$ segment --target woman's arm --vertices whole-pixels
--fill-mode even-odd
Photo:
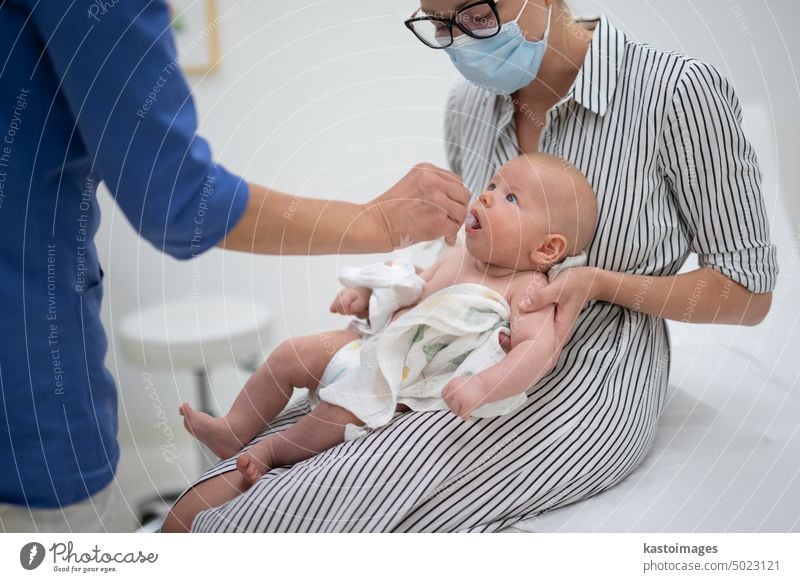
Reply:
[[[765,319],[771,305],[772,293],[754,293],[709,266],[687,273],[669,277],[640,276],[597,269],[595,299],[613,303],[651,315],[686,323],[727,324],[755,326]]]
[[[706,267],[681,275],[657,277],[614,272],[591,267],[574,267],[563,271],[547,286],[526,296],[519,304],[520,311],[535,311],[552,304],[556,304],[556,342],[559,350],[567,343],[579,314],[587,302],[595,300],[614,303],[636,311],[672,320],[696,323],[723,323],[741,325],[757,325],[767,316],[771,303],[771,293],[755,294],[712,268]],[[506,349],[510,349],[510,339],[504,337],[502,343]]]
[[[386,252],[418,242],[444,237],[452,245],[465,216],[470,193],[455,174],[430,164],[419,164],[386,193],[366,204],[295,197],[253,184],[249,185],[250,194],[247,206],[241,219],[219,245],[225,249],[266,254],[312,255],[317,254]]]

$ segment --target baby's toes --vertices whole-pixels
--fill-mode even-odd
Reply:
[[[261,476],[261,474],[255,466],[255,464],[251,462],[247,469],[245,471],[245,477],[248,482],[252,484],[257,482]]]
[[[255,466],[254,461],[248,453],[244,453],[238,457],[236,464],[237,468],[249,483],[253,484],[260,476]]]
[[[193,415],[194,412],[191,408],[187,403],[184,403],[180,406],[179,411],[180,414],[183,418],[183,423],[186,430],[193,433],[192,427]]]

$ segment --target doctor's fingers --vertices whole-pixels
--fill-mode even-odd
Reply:
[[[416,172],[428,177],[432,176],[458,184],[462,184],[461,178],[453,172],[430,163],[419,163],[414,166],[411,172]]]
[[[429,202],[437,206],[445,215],[447,221],[441,225],[442,230],[438,236],[444,236],[447,244],[452,246],[456,240],[457,234],[464,222],[467,214],[467,206],[459,201],[453,200],[452,196],[453,190],[440,190],[434,191],[429,194]],[[452,182],[450,186],[455,186]]]
[[[469,198],[467,195],[467,202],[463,202],[460,200],[454,200],[448,192],[441,192],[435,200],[445,211],[450,219],[454,221],[459,227],[464,224],[468,209],[467,203]]]
[[[421,193],[436,191],[440,191],[447,195],[453,201],[466,206],[469,202],[471,195],[461,179],[458,175],[450,171],[428,163],[422,163],[415,166],[409,174],[413,176]]]
[[[466,215],[466,210],[469,204],[471,197],[471,193],[458,176],[450,172],[442,171],[447,173],[437,175],[438,181],[436,190],[442,193],[453,203],[459,207],[462,207],[464,216]]]

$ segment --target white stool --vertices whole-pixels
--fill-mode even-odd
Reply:
[[[189,370],[195,374],[198,397],[197,409],[215,416],[208,379],[209,371],[220,365],[235,365],[243,370],[254,371],[263,358],[263,348],[271,321],[269,309],[250,301],[225,297],[196,299],[186,298],[148,306],[125,317],[118,328],[119,348],[126,360],[148,370]],[[140,522],[161,517],[161,506],[173,499],[178,494],[160,494],[140,505]],[[205,447],[201,447],[201,470],[208,468],[203,460],[215,457]]]
[[[219,297],[215,298],[172,300],[162,304],[149,306],[124,318],[119,328],[121,354],[130,362],[151,370],[192,370],[196,376],[199,400],[198,409],[213,415],[208,382],[208,371],[218,365],[233,364],[251,370],[261,355],[264,342],[271,320],[270,312],[262,306],[243,300]]]

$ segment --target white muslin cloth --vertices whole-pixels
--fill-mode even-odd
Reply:
[[[501,331],[508,333],[510,309],[505,299],[492,289],[479,284],[459,284],[441,290],[430,296],[378,333],[350,343],[336,354],[325,370],[316,397],[349,410],[370,428],[382,427],[394,417],[397,404],[403,404],[416,411],[427,411],[448,409],[441,396],[444,387],[453,377],[477,374],[502,360],[505,355],[498,338]],[[519,408],[527,400],[524,393],[484,404],[472,413],[477,417],[489,417],[507,414]],[[354,426],[348,426],[344,437],[348,440],[366,434]]]
[[[361,267],[346,266],[339,269],[338,278],[341,284],[347,287],[366,287],[372,289],[369,305],[369,322],[354,320],[353,325],[363,335],[372,335],[382,330],[396,311],[416,302],[421,295],[425,281],[417,274],[409,251],[396,251],[391,265],[376,263]]]
[[[499,333],[509,333],[510,307],[504,297],[486,286],[470,283],[451,286],[434,293],[398,319],[389,323],[394,312],[417,301],[421,294],[424,281],[416,273],[409,254],[399,254],[391,265],[375,264],[364,267],[343,267],[339,274],[340,283],[349,287],[368,287],[373,290],[369,307],[369,324],[358,320],[352,323],[362,337],[347,344],[336,353],[324,371],[317,390],[308,395],[312,405],[324,401],[346,408],[366,424],[363,428],[349,423],[345,429],[345,441],[363,437],[372,429],[385,425],[395,415],[396,404],[404,404],[416,412],[448,409],[441,396],[443,388],[453,377],[477,374],[499,362],[506,355],[499,342]],[[482,405],[471,414],[477,417],[501,416],[517,410],[527,399],[524,393]],[[551,267],[548,275],[551,280],[564,269],[585,264],[587,256],[583,252]]]

